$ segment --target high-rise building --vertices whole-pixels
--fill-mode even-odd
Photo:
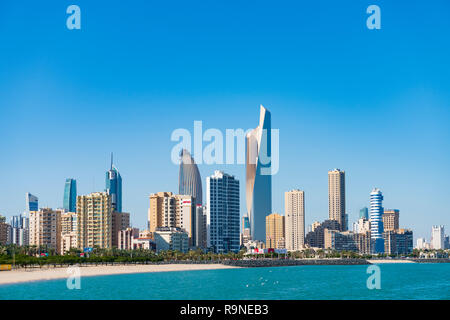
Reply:
[[[411,230],[403,229],[397,229],[393,230],[388,230],[384,232],[384,243],[385,247],[384,252],[389,255],[400,254],[408,254],[412,252],[413,248],[413,233]]]
[[[294,251],[300,250],[304,247],[305,235],[305,208],[304,191],[298,190],[292,190],[285,193],[285,237],[286,249]]]
[[[339,223],[335,220],[326,220],[320,224],[314,223],[313,222],[313,226],[312,231],[307,234],[305,238],[305,242],[308,246],[316,248],[324,248],[324,233],[325,229],[339,231],[339,227],[340,227]]]
[[[246,195],[247,215],[249,218],[252,240],[265,241],[265,217],[272,212],[272,181],[271,152],[271,114],[266,108],[261,105],[260,110],[260,121],[258,127],[247,134],[246,139]]]
[[[240,235],[239,231],[240,207],[239,182],[236,178],[221,171],[215,171],[214,175],[207,177],[206,181],[207,187],[207,211],[208,247],[212,247],[215,253],[238,252],[240,248]]]
[[[23,215],[12,216],[10,220],[11,229],[10,230],[10,238],[9,242],[20,246],[28,245],[29,225],[29,218],[27,218],[25,214]]]
[[[416,248],[420,250],[426,248],[426,239],[424,238],[418,238],[416,241]]]
[[[117,247],[119,247],[118,235],[120,231],[125,230],[130,227],[130,213],[120,212],[116,212],[115,210],[112,214],[112,246]]]
[[[384,231],[394,231],[399,229],[399,210],[395,209],[385,209],[382,217],[383,223],[383,227]]]
[[[179,181],[179,195],[189,195],[195,198],[195,205],[202,205],[202,183],[200,174],[198,168],[189,152],[185,149],[183,149],[180,154],[181,160],[180,158]]]
[[[30,211],[38,211],[39,209],[38,201],[38,197],[35,196],[30,193],[26,193],[26,211],[27,215]]]
[[[76,212],[76,196],[77,198],[76,180],[74,179],[70,178],[66,179],[64,192],[63,207],[67,212]]]
[[[106,187],[105,192],[111,196],[111,202],[112,210],[118,212],[122,212],[122,179],[120,174],[117,168],[113,164],[113,156],[111,153],[111,165],[110,170],[106,172]]]
[[[374,188],[370,194],[370,214],[371,236],[373,248],[373,253],[384,253],[384,247],[383,230],[384,232],[382,216],[384,211],[382,205],[383,197],[382,193],[378,188]]]
[[[105,192],[96,192],[88,195],[82,195],[77,197],[77,201],[78,245],[80,249],[97,247],[102,248],[112,248],[112,212],[111,195]]]
[[[5,245],[9,243],[10,234],[10,225],[6,223],[6,219],[4,216],[0,215],[0,245]]]
[[[444,226],[439,226],[435,225],[437,226],[432,226],[431,239],[431,248],[434,249],[444,249]]]
[[[251,240],[251,232],[249,219],[247,215],[244,215],[242,219],[242,224],[241,239],[240,244],[241,242],[241,246],[243,246],[248,242]]]
[[[48,208],[43,208],[37,211],[30,211],[29,220],[29,245],[33,246],[44,247],[55,250],[58,253],[60,253],[61,238],[61,215],[64,211],[59,209],[55,210]]]
[[[155,232],[156,228],[165,227],[176,227],[184,229],[188,233],[189,241],[191,246],[198,246],[195,242],[196,236],[196,208],[193,197],[189,195],[175,195],[171,192],[159,192],[150,195],[150,207],[148,213],[148,223],[150,232]]]
[[[207,224],[206,207],[198,204],[196,206],[196,216],[195,220],[196,224],[196,233],[195,231],[196,238],[194,243],[196,247],[204,249],[207,248]]]
[[[285,217],[277,213],[272,213],[266,217],[266,248],[285,248]]]
[[[340,231],[346,231],[347,229],[345,197],[345,171],[341,171],[340,169],[335,169],[328,172],[328,185],[329,207],[329,220],[336,220],[340,225]]]
[[[66,212],[61,214],[61,247],[60,245],[61,254],[64,254],[72,248],[78,248],[77,235],[77,212]]]
[[[359,215],[359,219],[362,219],[369,220],[368,209],[367,207],[364,207],[360,209]]]

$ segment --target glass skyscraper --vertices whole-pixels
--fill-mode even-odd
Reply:
[[[368,220],[369,218],[368,212],[368,208],[366,207],[362,207],[364,208],[360,209],[359,215],[359,219],[363,219]]]
[[[371,238],[373,247],[372,250],[373,253],[384,253],[384,241],[383,234],[384,230],[382,217],[384,210],[382,206],[383,196],[381,191],[378,188],[374,188],[370,194],[370,216]]]
[[[38,197],[35,196],[30,193],[26,193],[26,213],[28,213],[31,211],[38,211],[39,209],[38,201]]]
[[[180,158],[179,181],[179,195],[189,195],[195,198],[195,204],[202,206],[202,186],[201,177],[198,168],[189,152],[185,149],[183,149],[180,154],[181,160]]]
[[[111,153],[111,165],[110,170],[106,172],[106,187],[105,191],[111,196],[111,203],[113,211],[122,212],[122,181],[121,176],[118,170],[114,167],[113,162],[113,156]]]
[[[260,110],[260,119],[259,126],[246,135],[246,193],[247,215],[249,218],[252,240],[266,241],[266,225],[265,227],[266,216],[272,213],[272,177],[271,154],[271,114],[266,108],[261,105]]]
[[[64,192],[63,207],[66,211],[71,212],[76,212],[76,199],[77,195],[76,184],[76,180],[74,179],[70,178],[66,179]]]

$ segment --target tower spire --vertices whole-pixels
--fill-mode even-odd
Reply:
[[[111,171],[113,168],[113,152],[111,152]]]

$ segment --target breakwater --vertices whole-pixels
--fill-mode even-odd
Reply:
[[[265,267],[288,266],[315,265],[366,265],[370,264],[367,260],[363,259],[297,259],[299,260],[291,259],[246,259],[242,260],[228,260],[222,261],[222,264],[227,265],[241,267]]]

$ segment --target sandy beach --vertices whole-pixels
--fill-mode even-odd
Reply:
[[[94,266],[80,267],[81,277],[88,276],[140,273],[157,272],[183,271],[202,270],[229,269],[238,267],[215,264],[165,264],[161,265],[130,265],[108,266]],[[43,268],[41,269],[4,271],[0,272],[0,285],[34,281],[50,280],[67,278],[72,274],[69,274],[67,268]]]

